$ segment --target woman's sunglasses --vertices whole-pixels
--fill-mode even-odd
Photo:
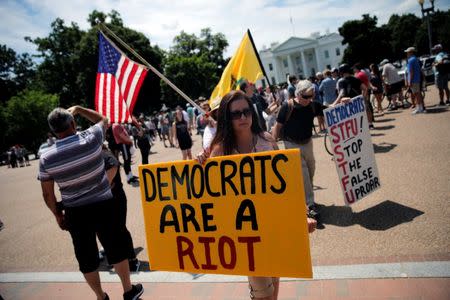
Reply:
[[[240,110],[234,111],[230,111],[230,116],[232,120],[236,120],[241,119],[241,118],[243,114],[245,118],[250,117],[252,113],[252,110],[249,108],[247,108],[241,111]]]

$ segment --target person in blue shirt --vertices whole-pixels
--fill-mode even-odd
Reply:
[[[336,86],[336,82],[337,81],[332,78],[332,72],[329,70],[325,70],[323,74],[324,74],[325,79],[320,83],[319,90],[322,96],[323,103],[322,104],[327,107],[331,105],[336,99],[337,97]]]
[[[407,88],[411,90],[411,97],[415,100],[417,107],[412,113],[414,114],[423,113],[425,112],[424,107],[423,100],[421,94],[421,88],[420,84],[421,80],[421,68],[419,60],[415,55],[416,51],[414,47],[409,47],[404,51],[407,55],[407,73],[406,82]]]
[[[436,54],[435,60],[433,63],[433,69],[435,77],[435,84],[439,91],[440,102],[439,105],[443,105],[445,104],[450,105],[449,94],[450,94],[448,86],[448,79],[449,73],[446,69],[446,64],[448,69],[449,62],[445,63],[445,60],[449,61],[448,54],[444,52],[441,44],[437,44],[432,48],[432,52]],[[447,98],[447,100],[444,104],[444,90]]]

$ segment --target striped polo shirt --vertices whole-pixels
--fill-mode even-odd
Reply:
[[[102,125],[96,124],[88,129],[77,134],[58,140],[41,156],[39,170],[38,179],[42,181],[54,180],[59,185],[63,203],[67,207],[77,207],[105,200],[112,198],[110,186],[106,176],[104,162],[102,156],[102,147],[104,136]]]

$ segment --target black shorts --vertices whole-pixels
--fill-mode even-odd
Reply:
[[[323,111],[325,107],[320,103],[313,101],[312,103],[313,113],[314,111],[314,116],[323,116]]]
[[[120,262],[128,258],[127,230],[123,223],[117,221],[120,217],[121,213],[115,204],[113,198],[95,203],[78,207],[65,208],[65,217],[68,229],[71,235],[76,257],[79,264],[79,270],[83,273],[88,273],[97,270],[99,263],[98,249],[96,239],[96,235],[104,248],[108,263],[115,264]]]
[[[387,86],[386,89],[386,95],[389,96],[396,94],[401,92],[403,87],[404,83],[403,81],[398,81],[400,82],[397,82]]]

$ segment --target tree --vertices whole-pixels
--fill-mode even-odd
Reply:
[[[413,46],[417,47],[416,38],[417,33],[421,27],[421,20],[416,16],[412,14],[406,14],[401,16],[394,14],[390,18],[386,25],[390,31],[390,43],[392,51],[392,55],[388,58],[393,60],[397,60],[401,59],[405,57],[404,50],[408,47]]]
[[[388,39],[385,38],[390,35],[388,28],[384,27],[381,28],[376,26],[378,21],[376,16],[371,17],[367,14],[364,14],[361,20],[353,20],[345,22],[338,30],[343,39],[342,44],[348,44],[343,57],[343,62],[345,62],[352,65],[358,62],[367,67],[370,63],[378,62],[392,54]]]
[[[343,60],[348,63],[360,62],[365,63],[374,62],[378,62],[383,59],[387,58],[393,61],[405,58],[404,50],[411,46],[415,47],[419,56],[429,54],[429,47],[427,25],[426,20],[420,18],[412,14],[405,14],[400,16],[395,14],[390,17],[387,24],[377,27],[377,18],[367,15],[363,15],[361,20],[354,20],[345,22],[339,29],[339,33],[344,37],[343,44],[347,44]],[[450,10],[444,11],[438,10],[430,16],[430,20],[432,31],[432,44],[441,43],[445,49],[449,49],[450,33]]]
[[[46,120],[48,115],[53,108],[57,107],[59,98],[55,95],[47,94],[41,91],[31,90],[26,90],[11,98],[8,102],[6,106],[2,111],[3,117],[7,126],[5,134],[5,142],[4,146],[8,146],[14,144],[22,144],[29,150],[36,152],[39,146],[46,138],[46,134],[49,130]]]
[[[11,97],[17,94],[19,91],[24,89],[31,81],[34,75],[34,65],[30,55],[26,53],[19,55],[17,55],[15,51],[5,45],[0,45],[0,102],[6,102]]]
[[[174,38],[174,43],[164,60],[164,73],[174,84],[190,97],[195,99],[201,96],[208,98],[213,89],[219,80],[227,61],[223,57],[223,53],[228,44],[227,40],[222,33],[212,34],[211,29],[207,28],[201,30],[199,38],[194,34],[188,34],[183,31]],[[163,101],[172,106],[186,102],[169,86],[162,82]]]

